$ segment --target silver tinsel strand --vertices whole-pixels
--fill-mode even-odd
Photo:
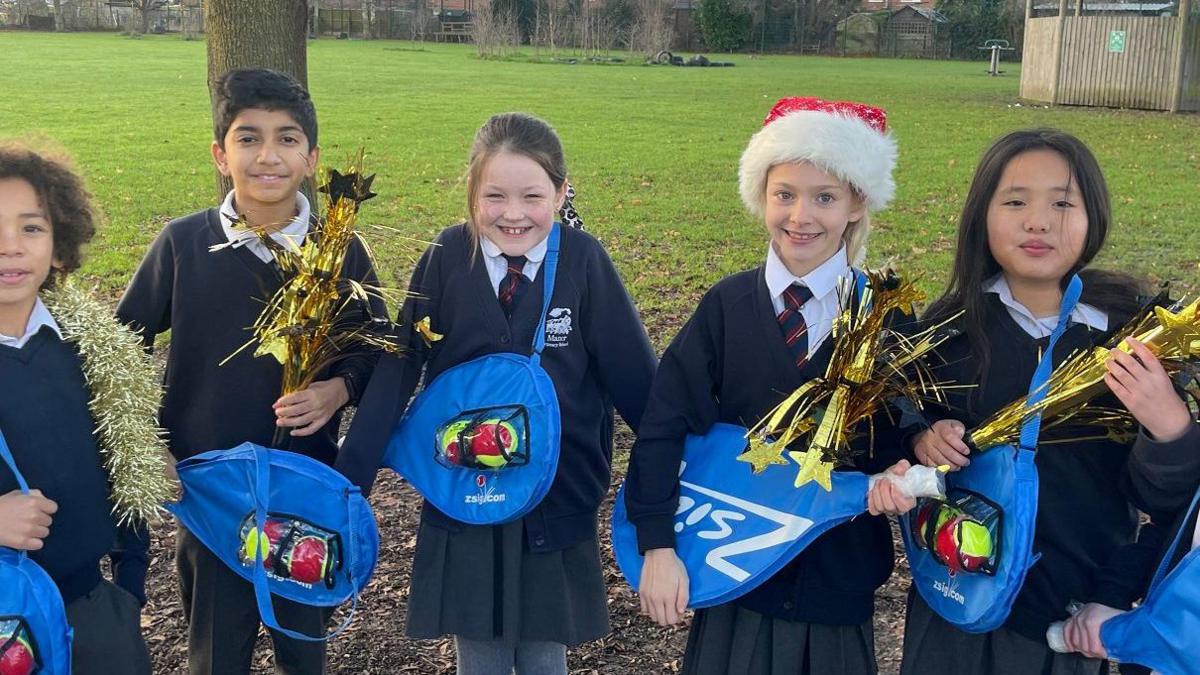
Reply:
[[[163,503],[176,498],[177,483],[169,473],[165,432],[156,424],[162,393],[156,368],[138,336],[115,319],[111,311],[85,291],[68,282],[62,282],[55,289],[43,294],[43,298],[67,340],[75,345],[80,353],[85,377],[92,395],[88,407],[97,426],[95,431],[104,466],[109,478],[114,513],[119,523],[157,521],[161,516]]]

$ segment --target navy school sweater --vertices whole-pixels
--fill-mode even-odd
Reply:
[[[164,379],[165,393],[159,422],[168,432],[169,447],[178,460],[209,450],[230,448],[247,441],[266,446],[271,445],[276,427],[272,405],[281,395],[282,366],[270,356],[255,357],[253,344],[222,365],[224,360],[254,338],[251,327],[284,279],[275,263],[265,263],[243,247],[209,251],[211,246],[228,242],[215,207],[170,222],[154,241],[117,306],[118,319],[140,332],[148,347],[157,335],[170,330],[171,342]],[[336,454],[336,436],[340,421],[340,411],[312,436],[286,438],[284,448],[332,464]],[[352,403],[367,381],[377,356],[360,350],[336,362],[316,380],[345,376]],[[375,286],[376,276],[362,246],[356,240],[348,251],[343,267],[343,275]],[[341,320],[369,323],[371,312],[354,301]],[[381,302],[371,308],[377,317],[386,315]]]
[[[112,549],[115,533],[108,484],[93,431],[95,427],[88,405],[91,395],[83,375],[81,360],[74,346],[61,340],[51,329],[45,326],[20,349],[0,345],[0,425],[18,467],[31,489],[38,489],[59,506],[42,549],[30,552],[29,557],[43,567],[55,582],[67,604],[89,592],[100,580],[99,560]],[[0,495],[19,488],[16,479],[7,466],[0,465]]]
[[[1069,602],[1095,602],[1126,610],[1147,583],[1156,546],[1134,543],[1138,522],[1137,509],[1163,513],[1154,507],[1156,489],[1162,489],[1162,479],[1154,463],[1179,453],[1178,444],[1188,442],[1187,436],[1172,444],[1153,444],[1143,437],[1132,446],[1107,440],[1049,441],[1096,435],[1096,429],[1069,428],[1044,432],[1035,459],[1039,477],[1039,500],[1033,547],[1042,558],[1030,569],[1005,626],[1031,639],[1042,641],[1049,623],[1066,619]],[[971,430],[998,408],[1024,396],[1048,339],[1035,339],[1017,325],[996,294],[986,294],[986,324],[989,328],[989,365],[982,377],[965,330],[945,342],[937,349],[934,371],[937,380],[979,385],[973,388],[946,389],[948,404],[945,408],[930,407],[926,412],[930,420],[948,418],[960,420]],[[1055,367],[1074,352],[1104,343],[1110,334],[1073,323],[1061,338],[1054,351]],[[1107,407],[1121,407],[1115,397],[1108,396],[1097,403]],[[1110,316],[1110,328],[1120,327],[1129,317]]]
[[[555,385],[562,417],[561,452],[557,474],[544,500],[524,518],[527,546],[534,552],[560,550],[596,536],[597,510],[610,484],[614,407],[635,432],[640,424],[655,366],[655,356],[634,306],[610,258],[596,239],[581,230],[562,227],[557,276],[550,307],[560,319],[553,333],[549,332],[541,363]],[[348,475],[367,477],[379,466],[390,435],[422,377],[431,381],[448,368],[487,354],[503,352],[530,354],[542,307],[544,263],[514,309],[511,322],[504,315],[468,226],[464,223],[444,230],[416,264],[400,322],[406,353],[399,357],[384,356],[372,377],[338,459],[337,467]],[[425,502],[422,519],[452,531],[465,527]],[[416,321],[429,316],[432,330],[445,336],[430,347],[412,327]]]
[[[751,427],[804,382],[824,374],[833,350],[834,339],[827,339],[802,369],[795,366],[780,329],[761,267],[724,278],[706,293],[691,318],[664,352],[631,458],[626,487],[626,505],[630,520],[635,525],[641,551],[674,546],[673,517],[679,501],[678,473],[686,434],[705,434],[718,421]],[[844,625],[858,625],[872,617],[874,591],[886,581],[893,567],[893,547],[886,517],[863,514],[823,534],[771,579],[732,602],[751,610],[785,620]],[[875,474],[907,456],[893,425],[882,415],[876,421],[875,448],[856,457],[856,469]]]

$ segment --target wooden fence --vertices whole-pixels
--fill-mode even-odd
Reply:
[[[1132,108],[1174,111],[1200,111],[1200,17],[1188,15],[1188,0],[1181,2],[1181,16],[1097,15],[1066,15],[1064,0],[1060,15],[1026,19],[1020,92],[1022,98],[1059,104]]]

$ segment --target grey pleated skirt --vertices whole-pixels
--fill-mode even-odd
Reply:
[[[962,631],[936,614],[918,594],[910,592],[905,628],[901,675],[1096,675],[1108,672],[1106,661],[1086,658],[1078,654],[1061,654],[1051,651],[1045,641],[1035,641],[1004,627],[988,633],[973,634]]]
[[[573,646],[605,636],[609,631],[606,593],[596,537],[560,551],[533,553],[526,548],[522,521],[493,526],[465,526],[453,532],[421,520],[411,579],[406,632],[410,638],[429,639],[455,634],[471,640],[548,641]]]
[[[774,618],[731,604],[725,604],[695,612],[684,659],[683,674],[689,675],[876,675],[877,669],[874,653],[873,629],[870,621],[856,626],[842,626],[790,621]]]

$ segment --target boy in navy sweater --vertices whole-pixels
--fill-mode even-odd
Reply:
[[[127,573],[125,561],[113,567],[122,589],[102,578],[99,562],[112,548],[116,531],[106,472],[102,465],[89,402],[94,395],[84,377],[84,360],[39,296],[82,263],[82,247],[94,236],[94,217],[85,187],[66,165],[21,148],[0,147],[0,426],[17,466],[32,490],[22,495],[13,472],[0,464],[0,545],[24,551],[49,574],[57,586],[75,635],[72,647],[73,670],[76,674],[111,673],[114,663],[121,663],[122,673],[150,674],[150,658],[140,631],[140,604],[144,566]],[[9,635],[0,636],[6,655]]]
[[[285,279],[268,250],[253,232],[235,226],[240,218],[251,228],[264,228],[280,246],[300,245],[314,222],[310,204],[299,188],[313,174],[318,158],[316,113],[306,90],[290,76],[264,69],[232,70],[217,82],[216,126],[212,154],[219,171],[232,180],[234,188],[220,205],[170,222],[154,242],[117,307],[120,319],[140,330],[148,347],[161,332],[171,331],[161,423],[170,433],[170,449],[178,460],[209,450],[229,448],[246,441],[271,446],[277,426],[291,429],[283,448],[332,464],[337,454],[336,437],[342,407],[355,401],[373,366],[373,356],[358,353],[336,362],[306,390],[280,398],[281,366],[271,358],[255,358],[251,350],[237,351],[254,336],[250,327]],[[189,620],[189,666],[192,673],[248,673],[259,622],[252,586],[225,565],[186,530],[178,529],[176,557],[185,612]],[[324,673],[324,643],[296,641],[272,630],[278,672]],[[324,633],[325,610],[276,599],[277,614],[282,626],[314,636]],[[343,276],[373,285],[376,279],[365,251],[356,243],[347,254]],[[355,306],[366,323],[372,309]]]

